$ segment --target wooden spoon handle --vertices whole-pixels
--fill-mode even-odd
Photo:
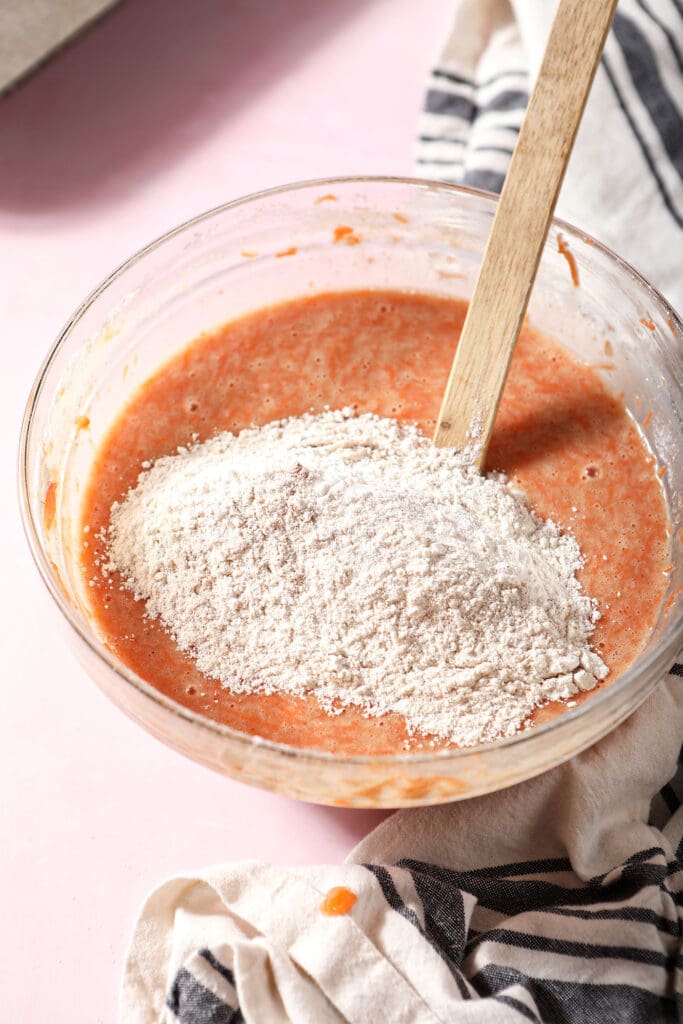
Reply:
[[[521,328],[571,149],[614,14],[617,0],[561,0],[552,26],[541,69],[524,118],[495,215],[438,418],[434,438],[436,446],[453,446],[468,450],[473,464],[482,468],[513,351]]]

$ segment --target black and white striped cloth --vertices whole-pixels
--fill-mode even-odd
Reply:
[[[636,266],[667,298],[679,312],[683,312],[683,0],[621,0],[585,113],[558,204],[558,214],[590,232]],[[420,119],[417,158],[420,175],[500,192],[523,115],[531,84],[537,72],[555,5],[547,0],[457,0],[453,29],[431,75],[424,111]]]
[[[683,737],[683,665],[678,665],[637,713],[608,737],[568,763],[530,782],[473,801],[395,813],[362,843],[344,865],[286,869],[258,863],[219,866],[167,881],[149,897],[136,924],[126,963],[120,1007],[121,1024],[340,1024],[653,1024],[683,1020],[683,769],[679,754]],[[562,193],[561,212],[636,264],[675,303],[683,304],[683,7],[680,0],[622,0]],[[420,123],[419,166],[423,175],[500,190],[554,5],[533,0],[458,0],[453,31],[434,71]],[[326,917],[319,909],[324,894],[335,885],[351,888],[359,897],[348,916]]]
[[[125,971],[120,1016],[121,1024],[342,1024],[653,1024],[683,1020],[683,771],[673,774],[683,731],[683,666],[679,666],[633,717],[595,747],[533,781],[473,801],[394,813],[360,845],[344,865],[288,869],[257,863],[224,865],[167,881],[148,898],[135,929]],[[330,918],[319,910],[324,894],[335,885],[349,887],[359,898],[348,915]]]

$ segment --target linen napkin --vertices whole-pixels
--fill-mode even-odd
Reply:
[[[121,1024],[224,1024],[450,1022],[574,1024],[643,1024],[683,1020],[683,767],[676,771],[683,734],[683,664],[677,666],[629,721],[588,751],[539,778],[490,796],[445,806],[397,812],[360,844],[343,865],[285,869],[255,862],[217,866],[170,879],[149,896],[135,926],[125,968],[120,1005]],[[626,0],[620,5],[561,197],[560,212],[634,262],[674,302],[683,300],[683,6],[679,0]],[[420,125],[418,163],[424,175],[500,189],[552,14],[543,0],[457,0],[452,31],[432,76]],[[320,911],[326,892],[341,885],[358,897],[348,913],[331,917]]]
[[[285,869],[255,862],[217,866],[168,880],[147,899],[135,929],[125,969],[120,1021],[135,1024],[211,1024],[316,1022],[435,1024],[449,1022],[576,1024],[652,1024],[683,1019],[682,923],[683,911],[683,773],[670,783],[683,730],[683,666],[625,724],[585,753],[538,778],[505,791],[461,803],[395,813],[354,850],[345,865]],[[342,885],[358,896],[348,915],[329,917],[320,911],[326,892]]]
[[[681,0],[620,0],[573,151],[557,207],[558,214],[590,233],[631,263],[660,290],[680,314],[683,310],[683,5]],[[420,119],[416,160],[422,175],[500,192],[556,5],[545,0],[457,0],[453,28],[430,79],[425,106]]]

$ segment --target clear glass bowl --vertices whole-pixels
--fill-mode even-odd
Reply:
[[[467,749],[368,757],[335,755],[264,741],[206,719],[169,700],[115,659],[93,628],[85,586],[76,564],[82,486],[100,441],[132,391],[161,364],[200,333],[253,310],[296,296],[330,290],[389,287],[465,298],[470,294],[497,200],[486,193],[421,180],[360,178],[300,183],[245,198],[198,217],[156,241],[113,273],[74,313],[42,367],[28,401],[20,443],[20,493],[25,528],[38,569],[62,616],[77,654],[96,683],[133,719],[180,752],[227,775],[302,799],[337,805],[391,807],[443,802],[497,790],[541,773],[589,746],[629,715],[653,689],[683,646],[683,560],[681,535],[683,376],[681,323],[662,297],[625,262],[572,226],[556,220],[549,235],[529,312],[531,323],[589,364],[604,363],[605,340],[613,346],[605,376],[614,392],[623,392],[627,406],[659,461],[669,466],[663,482],[672,522],[672,571],[662,613],[643,651],[625,674],[571,711],[504,741]],[[576,261],[581,286],[573,287],[568,262],[558,251],[557,234],[561,231]],[[333,233],[339,225],[351,226],[361,239],[358,245],[334,244]]]

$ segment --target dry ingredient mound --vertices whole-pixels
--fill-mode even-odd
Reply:
[[[599,613],[574,576],[583,561],[576,541],[549,521],[542,521],[502,476],[479,476],[452,450],[435,448],[415,427],[346,409],[298,417],[214,438],[158,460],[139,477],[136,487],[112,507],[106,572],[118,571],[126,585],[205,673],[236,692],[313,694],[331,714],[352,703],[373,716],[395,711],[404,717],[408,729],[466,746],[514,734],[538,705],[593,687],[609,671],[588,643]]]

